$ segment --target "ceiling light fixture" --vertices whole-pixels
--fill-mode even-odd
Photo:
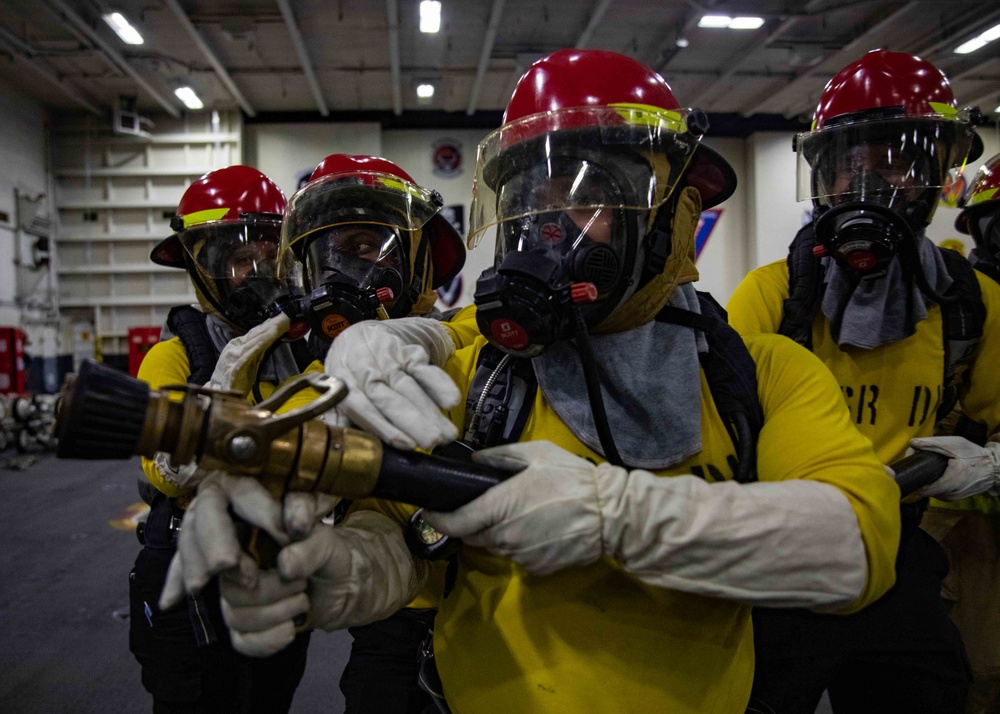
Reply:
[[[990,42],[1000,38],[1000,24],[998,24],[959,46],[954,49],[954,53],[959,54],[967,54],[975,51],[983,47]]]
[[[416,91],[418,98],[427,99],[434,97],[435,89],[432,84],[424,83],[417,86]]]
[[[187,86],[182,86],[174,90],[175,95],[181,100],[188,109],[197,110],[204,108],[204,104],[191,87]]]
[[[685,48],[689,46],[689,40],[685,37],[679,37],[676,41],[676,46],[681,48]]]
[[[115,32],[124,43],[131,45],[142,45],[144,41],[141,35],[128,21],[120,12],[113,12],[112,13],[104,14],[103,18],[107,23]]]
[[[732,21],[731,17],[723,15],[705,15],[699,21],[698,26],[705,28],[728,28]]]
[[[743,30],[752,30],[760,28],[765,22],[763,18],[754,16],[747,16],[731,17],[724,15],[705,15],[699,21],[698,26],[704,28]]]
[[[738,30],[752,30],[760,28],[764,23],[764,19],[760,17],[748,16],[744,17],[735,17],[729,25],[729,29]]]
[[[441,15],[441,3],[437,0],[421,0],[419,7],[420,21],[419,28],[422,33],[436,33],[440,31]]]

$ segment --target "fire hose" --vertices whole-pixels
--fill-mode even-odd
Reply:
[[[276,499],[290,491],[316,492],[354,499],[370,496],[414,505],[428,510],[451,511],[469,502],[512,473],[469,462],[395,449],[363,431],[332,426],[317,418],[346,397],[347,387],[334,377],[317,373],[304,374],[289,382],[256,406],[250,406],[242,395],[183,385],[152,390],[144,383],[96,361],[85,361],[77,374],[68,376],[58,415],[58,457],[85,459],[126,459],[138,454],[151,458],[158,452],[168,453],[175,467],[195,460],[201,468],[257,478]],[[890,465],[904,497],[941,477],[949,459],[942,455],[920,451]],[[277,410],[297,393],[310,387],[321,395],[308,404],[278,415]],[[273,558],[260,551],[259,560],[268,561]]]

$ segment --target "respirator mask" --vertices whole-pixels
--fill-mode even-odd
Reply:
[[[389,312],[404,290],[404,255],[398,229],[378,224],[348,224],[331,228],[316,237],[310,237],[304,252],[308,290],[303,302],[304,311],[312,327],[322,339],[330,341],[350,325],[368,319],[389,319]]]
[[[579,330],[575,315],[579,310],[589,328],[595,325],[617,305],[630,280],[623,280],[623,268],[637,242],[627,234],[637,229],[628,222],[619,183],[605,170],[591,162],[565,159],[557,163],[547,163],[510,179],[497,195],[501,214],[509,217],[499,223],[494,267],[487,269],[476,283],[477,324],[484,335],[500,349],[519,356],[537,356],[551,343],[571,337]]]
[[[283,339],[290,341],[301,338],[309,328],[299,306],[300,296],[287,279],[279,278],[278,251],[281,226],[280,217],[267,214],[242,214],[239,221],[203,225],[184,231],[180,239],[192,260],[192,279],[210,304],[228,321],[242,330],[247,331],[282,312],[291,318],[292,324]]]

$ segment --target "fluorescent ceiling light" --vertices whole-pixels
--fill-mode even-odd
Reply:
[[[980,36],[980,38],[988,42],[993,41],[1000,38],[1000,24],[999,24],[983,32]]]
[[[437,0],[422,0],[419,7],[420,19],[419,29],[423,33],[436,33],[440,31],[441,13],[441,3]]]
[[[749,16],[745,17],[734,17],[728,27],[735,30],[752,30],[760,28],[764,23],[764,19],[760,17]]]
[[[422,99],[428,99],[434,96],[435,89],[432,84],[425,83],[417,86],[416,91],[417,96]]]
[[[996,113],[1000,113],[1000,105],[998,105],[996,109],[993,111]]]
[[[757,29],[764,24],[764,18],[753,16],[742,16],[733,18],[725,15],[705,15],[699,21],[698,26],[705,28],[725,28],[737,30],[750,30]]]
[[[976,37],[955,48],[954,53],[959,54],[967,54],[975,51],[985,46],[988,42],[978,37]]]
[[[996,25],[959,46],[954,49],[954,53],[959,54],[967,54],[975,51],[983,47],[990,42],[1000,38],[1000,25]]]
[[[715,28],[728,28],[732,21],[731,17],[723,15],[705,15],[699,20],[698,27]]]
[[[185,105],[188,109],[195,110],[201,109],[205,106],[191,87],[184,86],[175,89],[174,93]]]
[[[113,29],[123,42],[130,45],[141,45],[145,42],[140,34],[127,20],[121,13],[113,12],[114,13],[104,14],[103,18],[108,24]]]

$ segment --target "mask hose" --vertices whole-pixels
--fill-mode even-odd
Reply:
[[[575,328],[574,342],[580,355],[589,401],[602,449],[607,460],[615,466],[625,467],[615,444],[605,409],[596,359],[582,312],[578,307],[574,307],[572,311]]]

